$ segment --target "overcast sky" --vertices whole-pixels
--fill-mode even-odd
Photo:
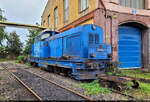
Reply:
[[[4,9],[3,16],[5,16],[7,19],[7,21],[20,23],[29,24],[35,25],[37,21],[40,25],[41,23],[41,17],[45,7],[48,0],[0,0],[0,7],[3,11]],[[6,30],[8,32],[16,31],[17,33],[20,37],[21,41],[25,44],[25,40],[27,40],[28,30],[26,29],[21,28],[17,28],[7,27]]]

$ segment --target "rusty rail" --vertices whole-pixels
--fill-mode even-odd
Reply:
[[[61,88],[65,89],[66,90],[74,94],[78,95],[79,96],[89,101],[95,101],[92,99],[84,95],[83,95],[71,89],[70,89],[58,84],[59,84],[55,82],[45,78],[44,77],[40,76],[32,72],[30,72],[31,73],[41,78],[40,78],[45,80]],[[42,101],[42,98],[40,98],[40,96],[38,94],[36,94],[36,92],[33,91],[32,89],[29,88],[24,82],[21,81],[16,75],[14,75],[12,72],[9,71],[7,68],[7,66],[5,66],[5,68],[11,75],[17,79],[17,81],[19,81],[25,88],[28,89],[39,101]],[[24,70],[24,69],[21,69]],[[4,66],[3,66],[4,67]],[[10,68],[9,68],[10,69]],[[27,71],[27,70],[26,70]],[[28,71],[29,72],[29,71]]]
[[[20,83],[30,92],[40,101],[42,101],[42,98],[35,92],[30,88],[22,81],[15,75],[10,71],[6,68],[9,68],[5,65],[3,65],[3,69],[4,67],[16,80]]]
[[[61,85],[60,85],[57,83],[51,80],[45,78],[36,74],[32,72],[29,73],[31,73],[49,82],[55,85],[68,91],[81,97],[88,100],[89,101],[94,101],[94,100],[88,97],[77,92],[71,89],[65,87]]]

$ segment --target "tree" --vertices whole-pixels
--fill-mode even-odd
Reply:
[[[9,34],[7,41],[8,39],[7,44],[7,46],[9,54],[12,56],[18,56],[22,50],[23,44],[20,40],[18,35],[17,35],[15,31],[11,33],[10,32],[10,36]]]
[[[5,30],[5,27],[0,27],[0,46],[3,46],[2,43],[6,38],[7,35],[4,30]],[[5,21],[7,19],[5,18],[4,18],[2,14],[2,10],[0,8],[0,21]]]
[[[33,30],[29,30],[29,34],[27,42],[26,40],[27,43],[24,50],[24,54],[27,55],[25,54],[30,54],[31,49],[32,45],[34,42],[35,35],[36,36],[42,31],[39,29],[35,29]]]
[[[8,51],[7,47],[3,46],[0,46],[0,58],[6,58],[8,55]]]

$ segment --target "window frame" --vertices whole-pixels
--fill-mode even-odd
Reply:
[[[51,21],[51,16],[49,14],[48,19],[48,27],[50,27]]]
[[[69,21],[69,0],[64,0],[64,21],[65,23]]]
[[[80,13],[87,10],[89,7],[89,0],[79,0],[79,11]],[[85,6],[84,4],[85,2]]]
[[[55,7],[54,12],[54,28],[57,29],[58,25],[58,7]]]
[[[119,5],[122,6],[131,8],[140,9],[145,9],[146,7],[145,1],[146,2],[145,0],[119,0]]]

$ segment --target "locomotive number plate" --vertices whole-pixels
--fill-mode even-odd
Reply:
[[[104,52],[104,49],[97,49],[98,52]]]

